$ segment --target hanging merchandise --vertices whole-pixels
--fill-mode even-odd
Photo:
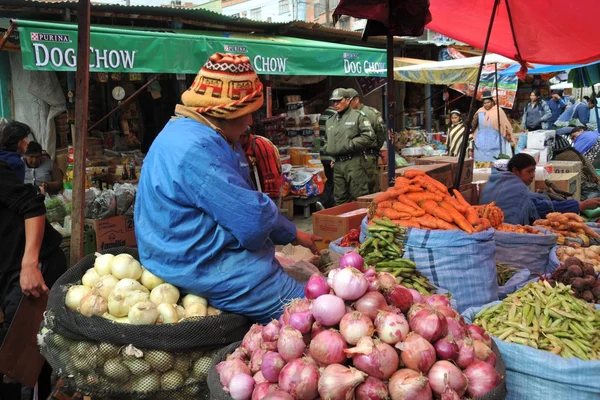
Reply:
[[[96,74],[97,76],[97,81],[101,83],[105,83],[108,82],[108,77],[109,79],[108,73],[104,72],[100,72]]]
[[[121,73],[119,72],[114,72],[116,73],[111,73],[110,76],[112,81],[121,81]]]
[[[129,76],[129,81],[140,81],[142,80],[142,76],[141,73],[130,73]]]

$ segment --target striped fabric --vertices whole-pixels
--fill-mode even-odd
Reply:
[[[270,140],[265,137],[249,134],[248,144],[245,151],[249,164],[257,166],[260,182],[260,187],[262,192],[273,198],[279,198],[281,194],[281,189],[283,182],[281,165],[278,148],[274,146]],[[253,180],[255,180],[254,174],[251,174]]]
[[[447,143],[448,155],[454,157],[459,156],[460,149],[464,135],[465,129],[464,122],[459,123],[451,126],[448,131],[448,141]],[[473,149],[473,139],[472,134],[469,141],[468,149]]]

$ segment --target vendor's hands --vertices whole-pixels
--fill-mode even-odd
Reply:
[[[299,245],[304,247],[310,249],[313,254],[318,254],[318,251],[316,247],[316,242],[324,240],[321,237],[305,232],[297,230],[296,240],[291,244],[295,245]]]
[[[20,284],[22,292],[26,295],[32,295],[37,298],[43,293],[49,294],[49,290],[45,283],[41,272],[38,266],[38,260],[36,259],[25,256],[22,261],[22,266],[20,276]]]
[[[38,188],[40,189],[40,193],[44,195],[47,193],[47,185],[48,184],[44,183]]]
[[[600,198],[593,198],[583,201],[579,202],[579,207],[580,211],[587,210],[592,210],[600,207]]]

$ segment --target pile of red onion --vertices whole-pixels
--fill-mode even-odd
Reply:
[[[502,378],[494,368],[496,357],[491,348],[491,340],[488,334],[478,326],[466,324],[442,294],[424,297],[416,291],[397,285],[394,277],[386,273],[377,273],[372,269],[363,271],[351,266],[332,271],[327,278],[317,274],[311,277],[305,288],[306,299],[295,299],[285,307],[283,315],[265,326],[254,324],[242,341],[242,345],[216,366],[223,388],[234,400],[309,399],[321,398],[334,400],[359,399],[426,400],[436,398],[447,399],[474,398],[486,394],[497,386]]]

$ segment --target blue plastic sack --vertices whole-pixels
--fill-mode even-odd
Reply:
[[[502,299],[506,297],[507,295],[512,293],[519,289],[523,284],[529,280],[531,273],[528,269],[523,268],[514,274],[504,285],[499,287],[498,290],[499,294],[499,298]]]
[[[470,307],[477,307],[498,299],[497,271],[495,261],[495,245],[493,239],[493,228],[483,232],[474,233],[470,235],[462,231],[425,230],[409,228],[404,257],[412,260],[416,263],[417,267],[435,286],[444,288],[450,292],[457,303],[457,308],[460,313]]]
[[[351,251],[355,251],[357,249],[354,247],[344,247],[340,246],[341,242],[343,238],[339,238],[339,239],[329,243],[329,250],[335,253],[340,255],[344,255],[346,253]]]
[[[361,223],[360,234],[359,240],[361,244],[365,242],[368,236],[368,231],[367,233],[368,225],[368,217],[365,217],[362,221]]]
[[[535,227],[544,233],[543,235],[524,234],[512,232],[507,232],[495,231],[494,236],[494,240],[496,247],[496,262],[501,263],[507,263],[518,268],[527,268],[533,273],[538,273],[543,274],[547,272],[551,250],[557,244],[558,235],[545,229]]]
[[[508,392],[507,400],[561,399],[598,400],[600,396],[600,361],[585,361],[578,358],[571,358],[567,359],[547,351],[535,349],[527,346],[505,342],[496,338],[492,337],[499,349],[506,366],[506,380]],[[468,309],[462,314],[467,323],[471,323],[478,312],[482,309],[498,303],[494,302],[482,307]]]
[[[550,252],[548,269],[547,269],[546,273],[550,273],[557,269],[560,266],[561,262],[558,258],[557,253],[557,249],[562,246],[554,246],[551,250]]]

